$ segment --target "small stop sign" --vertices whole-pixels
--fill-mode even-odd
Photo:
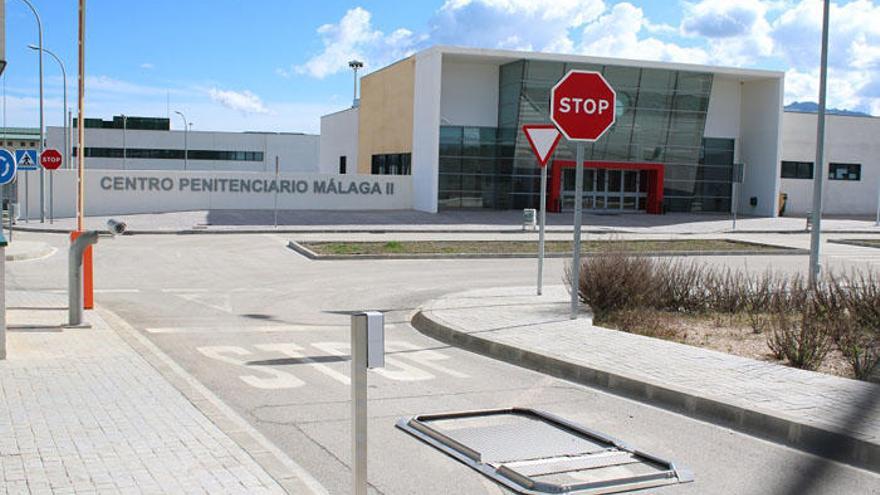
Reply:
[[[615,114],[616,92],[599,72],[571,70],[551,89],[551,120],[568,140],[593,142],[600,138],[615,122]]]
[[[44,150],[40,155],[39,160],[41,166],[48,170],[53,170],[57,169],[61,166],[62,162],[62,154],[57,150],[48,148]]]

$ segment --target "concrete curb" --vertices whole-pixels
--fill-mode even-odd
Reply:
[[[368,234],[516,234],[531,233],[520,228],[474,229],[449,228],[445,229],[406,229],[386,228],[340,229],[328,228],[314,229],[292,228],[263,228],[219,229],[208,226],[203,228],[169,229],[130,229],[123,235],[202,235],[253,234]],[[690,235],[694,236],[726,234],[805,234],[810,232],[803,230],[728,230],[705,232],[648,232],[612,228],[608,229],[584,229],[583,234],[630,234],[653,235]],[[43,233],[71,233],[72,229],[57,228],[53,227],[49,228],[16,225],[12,227],[13,231]],[[821,234],[847,234],[856,235],[873,234],[880,235],[880,229],[875,230],[823,230]],[[545,231],[549,234],[573,234],[572,228],[549,228]]]
[[[609,392],[762,438],[810,453],[880,473],[880,445],[872,443],[837,432],[801,423],[786,417],[767,414],[699,396],[689,391],[659,385],[621,374],[569,362],[533,351],[497,342],[458,330],[445,324],[430,311],[419,310],[411,321],[412,326],[420,332],[439,341],[502,361],[565,380],[605,390]]]
[[[292,250],[313,261],[364,260],[420,260],[443,259],[535,259],[538,253],[471,253],[449,254],[364,254],[342,255],[328,255],[320,254],[295,241],[289,241],[287,247]],[[789,248],[743,241],[736,241],[758,246],[771,246],[779,249],[774,251],[756,250],[726,251],[664,251],[631,253],[631,256],[658,257],[731,256],[758,256],[771,255],[775,256],[806,255],[810,251],[794,248]],[[571,258],[573,253],[547,253],[544,258]],[[583,255],[603,256],[601,254],[591,253],[584,253]]]
[[[854,239],[833,239],[826,241],[834,244],[846,245],[876,249],[880,248],[880,245],[870,244],[864,240]]]

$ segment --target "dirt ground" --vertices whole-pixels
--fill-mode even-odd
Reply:
[[[785,365],[785,361],[775,359],[768,346],[766,334],[755,333],[750,325],[747,317],[743,316],[722,314],[718,315],[692,316],[669,313],[655,312],[650,316],[651,326],[645,327],[645,316],[615,318],[609,326],[624,330],[718,351],[743,357]],[[849,365],[843,355],[837,349],[833,349],[826,357],[822,365],[817,371],[847,378],[853,378],[853,374]],[[634,321],[630,325],[626,320]]]

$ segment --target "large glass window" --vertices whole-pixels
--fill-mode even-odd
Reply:
[[[731,173],[733,160],[733,140],[703,143],[703,134],[712,82],[712,74],[615,65],[575,64],[547,61],[520,60],[500,66],[499,74],[498,128],[442,126],[440,130],[440,207],[517,208],[538,207],[540,192],[540,172],[521,129],[522,124],[549,123],[549,96],[551,87],[570,69],[591,70],[603,73],[618,95],[616,122],[614,127],[595,143],[584,146],[586,160],[663,163],[667,169],[666,208],[673,211],[711,210],[722,211],[729,209]],[[563,141],[558,148],[553,159],[574,160],[575,145]]]
[[[781,178],[802,179],[813,179],[813,162],[782,161],[781,166]]]
[[[394,154],[382,154],[372,155],[371,160],[371,173],[374,175],[411,175],[411,153],[396,153]]]

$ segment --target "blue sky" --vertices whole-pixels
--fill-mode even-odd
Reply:
[[[89,0],[87,27],[87,116],[108,118],[116,114],[163,116],[170,110],[174,128],[183,127],[174,111],[182,111],[198,130],[264,130],[318,132],[320,115],[350,105],[352,79],[345,62],[353,56],[365,60],[369,71],[435,43],[547,51],[786,70],[786,101],[817,100],[820,0],[697,0],[693,1],[509,0],[364,1],[224,0]],[[832,1],[829,105],[880,114],[880,6],[872,0]],[[37,56],[25,46],[38,40],[33,16],[21,0],[7,0],[6,125],[37,126]],[[44,45],[57,53],[68,67],[68,107],[75,104],[77,0],[32,0],[44,20]],[[47,125],[60,125],[62,84],[56,63],[47,56],[44,60]]]

